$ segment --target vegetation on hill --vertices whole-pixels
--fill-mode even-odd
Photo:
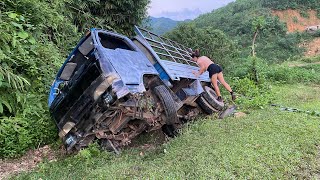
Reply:
[[[168,32],[177,26],[178,24],[191,21],[191,20],[180,21],[176,21],[169,18],[162,17],[158,18],[149,16],[148,19],[145,20],[143,24],[143,26],[147,27],[149,29],[153,32],[159,35],[163,35],[164,33]]]
[[[272,14],[272,9],[278,9],[277,5],[281,5],[281,1],[270,1],[273,4],[268,4],[269,1],[250,0],[242,0],[240,1],[236,1],[231,3],[226,6],[209,13],[200,16],[190,23],[194,24],[197,28],[206,28],[209,26],[222,31],[228,35],[230,39],[235,41],[240,51],[240,57],[246,57],[251,54],[253,37],[255,32],[255,26],[258,22],[260,26],[260,29],[257,35],[255,47],[258,57],[263,59],[270,63],[282,62],[286,60],[301,56],[304,49],[299,46],[300,43],[311,38],[307,35],[299,33],[295,34],[287,34],[287,30],[285,22],[280,21],[278,17]],[[310,0],[310,1],[295,1],[289,1],[292,3],[297,3],[301,9],[306,8],[317,9],[319,2]],[[310,4],[314,5],[311,8]]]
[[[175,29],[167,33],[166,36],[175,41],[177,41],[187,46],[187,47],[191,47],[195,49],[199,47],[201,54],[204,54],[213,59],[217,63],[227,64],[232,58],[237,57],[239,53],[234,42],[224,33],[220,30],[215,29],[211,27],[202,28],[198,28],[192,24],[188,24],[184,23],[179,26]]]
[[[83,34],[92,27],[111,29],[126,34],[132,34],[133,24],[139,24],[145,17],[147,4],[150,0],[110,1],[101,1],[95,0],[89,1],[75,0],[61,1],[63,0],[52,1],[30,0],[4,0],[0,2],[0,157],[9,157],[16,156],[29,148],[36,147],[40,145],[55,141],[57,135],[55,127],[48,112],[47,102],[48,92],[51,84],[58,69],[64,61],[64,57],[69,53]]]
[[[299,9],[301,10],[314,9],[318,11],[318,15],[320,18],[320,2],[316,0],[262,0],[262,6],[274,9],[282,10],[289,9]]]

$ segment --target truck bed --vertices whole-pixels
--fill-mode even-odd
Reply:
[[[179,81],[184,78],[191,79],[197,79],[201,81],[210,82],[209,76],[207,71],[197,78],[193,75],[192,71],[197,71],[200,69],[197,63],[191,60],[191,57],[186,47],[176,42],[164,37],[160,36],[149,31],[145,29],[135,26],[135,30],[138,35],[135,39],[144,47],[139,48],[143,48],[145,53],[149,59],[153,64],[160,74],[162,79],[170,79],[173,81]]]

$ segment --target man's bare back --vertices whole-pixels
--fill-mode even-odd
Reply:
[[[198,58],[196,62],[197,62],[197,63],[203,71],[206,71],[207,70],[209,65],[215,63],[207,57],[206,56],[202,56]]]

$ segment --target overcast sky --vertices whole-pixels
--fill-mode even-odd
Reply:
[[[214,9],[224,6],[231,2],[236,0],[151,0],[148,11],[149,15],[155,17],[167,17],[176,20],[194,19],[195,18],[201,14],[205,13],[210,12]]]

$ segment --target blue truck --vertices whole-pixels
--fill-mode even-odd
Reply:
[[[58,72],[50,90],[48,103],[50,112],[59,130],[59,136],[63,141],[67,151],[78,150],[87,146],[95,140],[105,149],[118,152],[120,148],[130,144],[133,139],[143,132],[148,132],[161,129],[166,135],[173,137],[184,122],[191,120],[204,113],[209,114],[221,111],[224,106],[223,102],[217,101],[215,92],[211,87],[210,80],[206,72],[197,78],[192,74],[192,70],[199,70],[198,65],[192,61],[188,48],[167,38],[162,37],[147,30],[136,26],[135,28],[136,36],[131,38],[117,33],[100,29],[91,29],[80,41],[68,57]]]

